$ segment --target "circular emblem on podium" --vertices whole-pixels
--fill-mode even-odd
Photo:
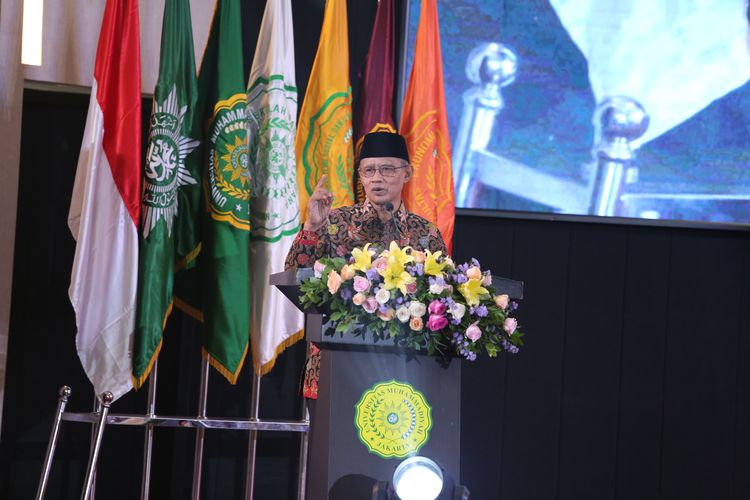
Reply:
[[[384,458],[402,458],[416,453],[428,440],[432,425],[431,408],[422,393],[407,383],[392,380],[378,383],[363,393],[359,401],[355,406],[355,424],[359,438],[370,452]]]

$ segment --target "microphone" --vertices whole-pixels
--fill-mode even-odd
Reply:
[[[401,230],[400,226],[398,225],[395,217],[394,206],[391,202],[386,202],[384,205],[385,210],[389,212],[391,216],[391,220],[397,234],[399,235],[400,239],[404,238],[403,232]]]

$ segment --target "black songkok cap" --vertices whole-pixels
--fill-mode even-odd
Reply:
[[[359,155],[359,159],[378,157],[393,157],[402,159],[409,162],[409,157],[405,139],[400,135],[396,133],[384,132],[373,132],[364,136]]]

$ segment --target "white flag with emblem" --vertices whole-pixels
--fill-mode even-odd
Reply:
[[[275,288],[268,286],[269,275],[284,270],[285,257],[300,227],[294,142],[296,130],[297,102],[294,62],[294,44],[290,0],[268,0],[266,6],[249,78],[248,94],[250,202],[251,235],[250,252],[250,271],[252,288],[251,341],[254,368],[257,374],[265,374],[272,368],[279,353],[303,337],[303,317],[301,312]]]

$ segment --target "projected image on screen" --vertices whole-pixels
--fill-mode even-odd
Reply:
[[[685,0],[438,0],[447,109],[449,115],[457,207],[681,220],[750,223],[750,40],[745,0],[710,2]],[[410,0],[407,40],[407,76],[410,71],[421,0]]]

